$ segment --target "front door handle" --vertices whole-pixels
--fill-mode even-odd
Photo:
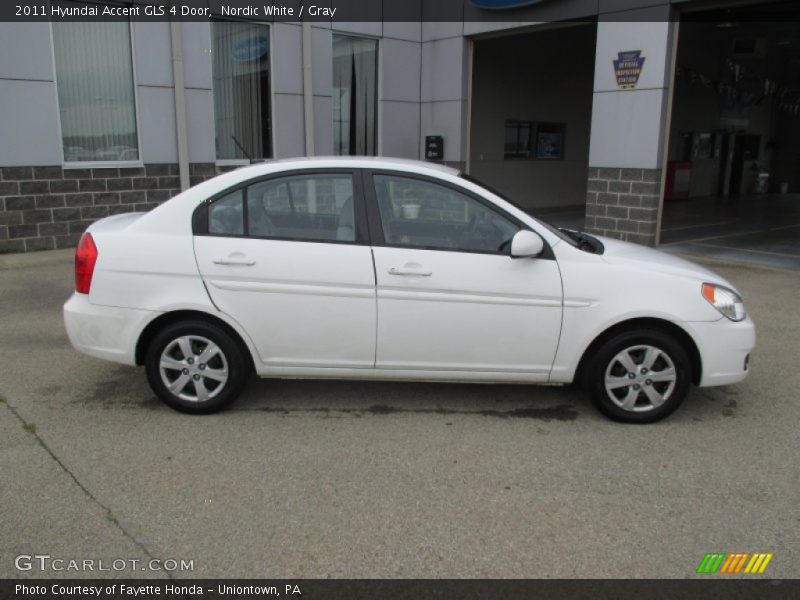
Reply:
[[[427,277],[432,275],[431,271],[424,270],[420,268],[404,267],[393,267],[388,270],[389,275],[408,276],[418,276]]]
[[[213,260],[213,263],[217,265],[232,266],[251,266],[255,265],[255,260],[244,258],[232,258],[218,258]]]

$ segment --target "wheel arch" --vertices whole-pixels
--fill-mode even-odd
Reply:
[[[160,329],[177,322],[191,320],[198,320],[213,324],[225,330],[240,348],[243,353],[247,358],[251,369],[255,369],[253,353],[241,334],[232,326],[221,318],[200,310],[175,310],[161,314],[145,326],[138,338],[135,351],[135,363],[139,366],[144,364],[147,349],[154,337]]]
[[[587,346],[582,355],[575,373],[574,381],[585,388],[587,369],[590,359],[600,346],[612,337],[622,332],[639,329],[656,329],[673,336],[685,349],[690,360],[692,372],[691,382],[698,385],[702,378],[702,359],[698,348],[694,340],[688,332],[673,322],[657,318],[634,318],[614,324],[603,331]]]

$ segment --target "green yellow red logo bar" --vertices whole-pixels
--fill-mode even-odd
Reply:
[[[695,573],[704,574],[762,574],[773,557],[773,553],[757,553],[740,552],[736,553],[707,553],[704,557],[697,569]]]

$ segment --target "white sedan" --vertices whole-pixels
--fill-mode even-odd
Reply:
[[[193,187],[146,214],[123,214],[92,223],[76,248],[76,290],[63,308],[71,344],[88,355],[129,365],[144,365],[152,390],[173,409],[207,414],[227,406],[239,395],[252,372],[263,377],[567,384],[579,381],[602,412],[619,421],[652,422],[677,409],[691,386],[729,385],[745,379],[756,335],[736,288],[716,274],[692,263],[645,247],[553,227],[533,217],[504,198],[453,169],[428,163],[378,158],[317,158],[273,161],[235,170]]]

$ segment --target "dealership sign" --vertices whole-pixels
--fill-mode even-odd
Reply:
[[[618,52],[618,58],[612,61],[614,68],[617,86],[621,90],[632,89],[636,87],[645,61],[645,57],[641,56],[641,50],[626,51]]]

